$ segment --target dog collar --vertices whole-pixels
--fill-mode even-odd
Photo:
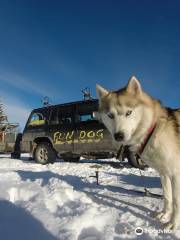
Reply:
[[[150,128],[149,128],[145,138],[138,151],[138,154],[139,156],[142,155],[143,152],[145,148],[153,133],[155,129],[157,124],[155,123],[157,122],[153,122],[153,123]]]

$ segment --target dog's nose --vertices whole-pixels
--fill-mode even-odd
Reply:
[[[114,137],[116,141],[123,141],[124,139],[124,133],[122,132],[118,132],[114,134]]]

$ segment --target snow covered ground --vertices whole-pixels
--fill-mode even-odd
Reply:
[[[80,163],[66,163],[62,161],[43,166],[28,160],[28,156],[24,155],[20,160],[10,159],[10,155],[0,155],[0,239],[5,240],[54,240],[58,239],[63,240],[94,240],[147,239],[180,239],[180,236],[168,233],[157,233],[162,231],[162,224],[157,220],[153,218],[154,211],[159,211],[162,207],[162,199],[153,197],[147,197],[131,190],[143,191],[143,184],[152,192],[162,194],[160,182],[158,175],[154,170],[150,169],[143,171],[144,179],[143,183],[138,169],[128,167],[128,165],[122,166],[113,159],[104,161],[99,165],[99,161],[89,161],[81,160]],[[95,169],[91,166],[97,166],[97,163],[100,167],[99,178],[100,184],[96,185],[96,179],[90,176],[95,175]],[[139,227],[143,229],[143,234],[138,236],[134,230]]]

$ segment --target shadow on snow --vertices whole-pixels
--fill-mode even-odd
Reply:
[[[132,198],[136,197],[143,197],[143,195],[135,192],[133,190],[125,189],[121,187],[117,186],[105,185],[96,185],[96,183],[90,183],[86,181],[86,178],[71,175],[67,175],[63,176],[56,173],[48,172],[50,171],[40,172],[18,171],[17,172],[21,177],[24,182],[29,178],[32,182],[38,179],[42,179],[42,186],[47,185],[51,178],[56,178],[67,183],[72,186],[74,190],[86,193],[94,202],[98,204],[102,204],[105,206],[114,208],[119,210],[123,212],[129,212],[133,215],[138,218],[143,219],[149,222],[151,226],[155,227],[155,229],[162,229],[162,225],[157,220],[152,218],[154,212],[150,209],[140,204],[139,205],[128,201],[128,199],[123,199],[123,196],[132,196]],[[135,184],[139,182],[138,186],[142,186],[140,183],[141,181],[138,176],[135,175],[131,177],[124,176],[123,180],[124,184],[128,183],[129,184]],[[151,187],[160,187],[158,176],[153,181],[153,177],[145,176],[145,181],[150,182],[148,186]],[[102,193],[99,193],[99,190],[109,190],[113,194],[109,195],[105,194],[100,191]],[[162,234],[163,237],[167,237],[167,240],[173,236],[170,234],[165,234],[167,235]],[[152,239],[145,233],[141,236],[146,237],[142,239]],[[173,237],[174,240],[179,239],[174,236]],[[116,192],[117,194],[112,195]],[[119,197],[122,196],[122,199]]]
[[[30,213],[8,201],[4,200],[0,200],[0,233],[1,239],[12,240],[12,239],[23,240],[33,240],[31,239],[38,240],[42,239],[45,240],[57,240],[57,238],[55,237],[45,229],[42,223],[33,217]]]

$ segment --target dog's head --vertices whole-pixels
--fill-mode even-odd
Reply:
[[[96,87],[97,94],[99,98],[99,110],[101,117],[102,121],[105,125],[112,135],[115,141],[123,143],[128,143],[131,139],[139,127],[140,127],[144,112],[145,112],[145,103],[143,98],[145,98],[142,90],[140,82],[134,76],[129,79],[127,86],[117,91],[109,91],[98,85]],[[146,111],[147,116],[149,111]]]

